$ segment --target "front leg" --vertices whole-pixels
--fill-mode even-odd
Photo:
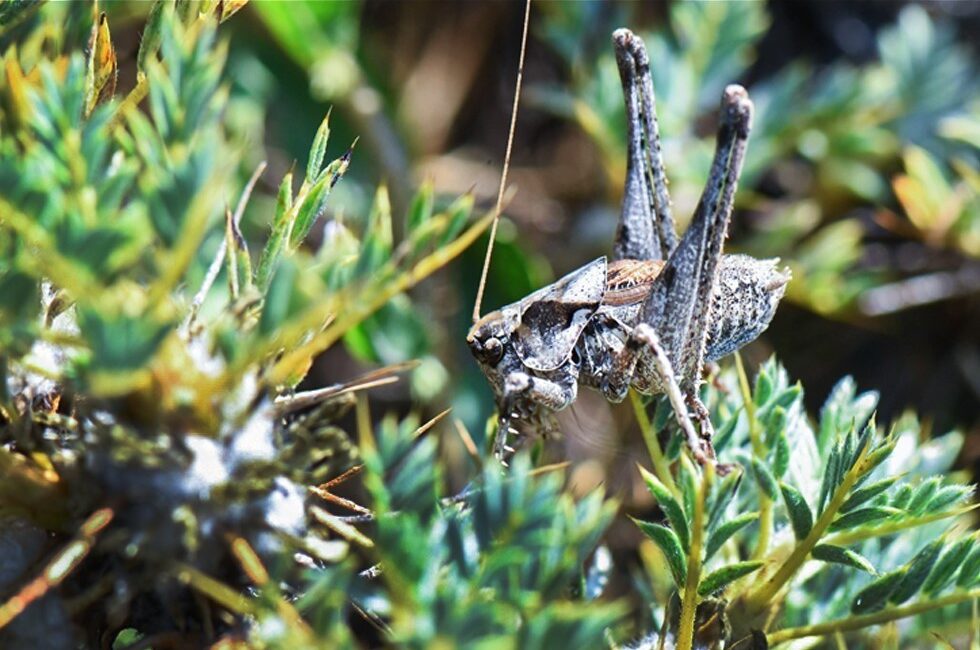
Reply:
[[[514,412],[520,402],[524,402],[553,411],[562,410],[573,402],[577,394],[577,382],[571,381],[566,386],[550,380],[520,372],[512,372],[505,379],[494,449],[495,456],[505,465],[516,449],[507,445],[507,438],[511,430],[510,423],[512,418],[521,415]]]

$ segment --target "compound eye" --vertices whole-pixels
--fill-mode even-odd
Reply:
[[[484,342],[483,351],[483,355],[487,363],[491,365],[496,365],[501,359],[503,355],[503,345],[497,338],[491,337]]]

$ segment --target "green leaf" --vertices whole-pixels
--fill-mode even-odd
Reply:
[[[896,476],[881,480],[856,490],[845,500],[840,509],[840,513],[846,513],[884,492],[894,484],[900,478]]]
[[[922,591],[928,595],[934,594],[942,590],[950,581],[957,570],[970,553],[976,540],[972,535],[960,540],[944,553],[939,560],[923,586]]]
[[[826,463],[826,467],[817,504],[817,511],[822,513],[827,502],[838,484],[837,477],[838,469],[840,465],[841,447],[839,439],[838,443],[833,446]]]
[[[920,484],[916,489],[914,494],[906,509],[913,514],[922,514],[925,510],[928,504],[936,494],[939,489],[942,479],[937,476],[929,479]]]
[[[720,481],[714,483],[715,487],[709,497],[709,513],[707,529],[711,531],[715,529],[719,520],[726,511],[726,507],[732,500],[737,491],[743,477],[743,473],[740,468],[731,472]]]
[[[277,197],[276,210],[271,233],[260,258],[256,279],[256,283],[263,292],[268,288],[268,283],[276,268],[290,224],[290,213],[292,206],[292,172],[288,172],[284,177],[280,185]]]
[[[306,173],[306,182],[311,184],[315,183],[320,172],[325,154],[330,133],[329,121],[331,113],[329,110],[318,128],[310,150]]]
[[[769,399],[773,391],[773,385],[772,380],[764,368],[759,371],[756,378],[753,395],[753,400],[757,406],[763,406]]]
[[[889,598],[901,582],[905,574],[905,569],[900,569],[884,575],[870,583],[858,592],[852,602],[851,610],[852,614],[861,614],[870,613],[882,609],[886,604]]]
[[[434,206],[434,186],[431,180],[425,180],[413,199],[408,212],[406,233],[411,234],[432,218]]]
[[[761,561],[745,561],[723,567],[708,574],[701,582],[698,587],[698,594],[701,596],[706,596],[722,589],[734,581],[751,573],[757,570],[765,564]]]
[[[888,599],[892,604],[902,604],[917,593],[921,589],[930,573],[943,547],[944,540],[940,538],[923,547],[905,566],[905,575],[903,579]]]
[[[690,538],[689,524],[681,505],[666,486],[654,475],[641,466],[638,467],[646,484],[665,514],[672,528],[677,535],[682,547],[686,552],[689,548]]]
[[[759,518],[759,512],[751,512],[749,513],[743,513],[723,523],[708,536],[708,540],[705,547],[705,561],[711,558],[725,543],[733,535],[746,526]]]
[[[905,509],[910,501],[912,497],[914,490],[909,484],[903,484],[896,491],[891,501],[891,506],[900,509]]]
[[[925,509],[925,514],[941,512],[951,505],[957,504],[966,499],[974,492],[971,486],[950,485],[941,488],[929,502]]]
[[[829,531],[835,532],[861,526],[871,522],[889,518],[898,514],[903,514],[903,511],[887,506],[871,506],[854,510],[835,519],[829,528]]]
[[[687,454],[682,454],[679,465],[678,474],[678,483],[683,500],[683,504],[686,515],[689,519],[693,517],[694,505],[697,496],[697,474],[693,464]],[[678,440],[681,436],[675,436]]]
[[[380,267],[390,257],[392,245],[391,207],[387,189],[382,185],[378,187],[361,250],[354,272],[357,277],[364,277]]]
[[[813,549],[811,554],[813,558],[821,561],[840,564],[863,570],[873,575],[877,574],[872,564],[865,558],[856,552],[843,547],[829,544],[818,544]]]
[[[474,196],[468,193],[455,200],[449,207],[447,211],[449,217],[446,229],[443,234],[439,243],[439,247],[444,246],[455,239],[462,230],[466,223],[469,219],[474,205]]]
[[[172,4],[164,0],[156,0],[151,8],[143,31],[137,56],[137,69],[140,74],[145,74],[147,61],[149,57],[156,55],[161,41],[161,27],[166,13],[171,13],[166,10]]]
[[[802,540],[808,536],[812,528],[814,519],[813,514],[803,495],[794,487],[782,481],[779,485],[789,516],[796,540]]]
[[[771,472],[759,458],[753,456],[751,459],[751,466],[753,473],[761,491],[772,500],[778,499],[779,493],[779,486],[778,482]]]
[[[298,273],[297,266],[288,257],[276,270],[271,279],[263,306],[258,328],[260,333],[267,336],[274,333],[288,317],[292,300],[293,289]]]
[[[329,180],[325,178],[316,182],[310,190],[298,208],[295,219],[290,230],[288,244],[291,249],[296,249],[306,237],[315,222],[322,214],[325,209],[326,203],[329,196]]]
[[[656,544],[667,560],[675,585],[679,589],[683,589],[686,580],[687,558],[678,538],[674,531],[662,525],[633,519],[634,523],[640,528],[642,532]]]
[[[956,584],[958,587],[969,588],[980,580],[980,545],[976,545],[964,562],[957,578]]]
[[[788,437],[784,430],[778,433],[775,442],[773,466],[773,474],[778,479],[782,479],[789,467],[790,455],[790,447]]]

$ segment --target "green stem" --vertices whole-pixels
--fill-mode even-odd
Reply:
[[[770,646],[801,638],[825,635],[840,632],[848,632],[917,615],[932,610],[973,600],[980,599],[980,588],[967,591],[954,592],[943,597],[899,607],[890,608],[877,612],[819,624],[783,629],[766,636]]]
[[[748,421],[749,434],[753,455],[760,460],[765,460],[766,450],[763,443],[755,406],[744,365],[739,354],[735,352],[736,367],[740,390]],[[759,531],[756,546],[752,555],[752,560],[760,560],[766,557],[772,533],[774,504],[769,496],[759,491]]]
[[[841,532],[826,538],[823,543],[841,546],[847,546],[873,538],[894,534],[906,530],[923,526],[930,523],[948,518],[958,517],[980,507],[980,503],[953,510],[904,519],[891,523],[887,523],[869,528],[859,528],[852,531]]]
[[[702,551],[704,527],[704,507],[706,498],[714,472],[714,466],[709,463],[703,466],[702,480],[694,501],[694,510],[691,525],[691,538],[688,559],[687,573],[679,624],[677,649],[688,650],[693,648],[696,612],[698,603],[698,589],[702,568]]]
[[[145,97],[148,92],[148,82],[145,74],[139,72],[137,83],[118,106],[113,114],[111,120],[113,125],[119,124],[123,120],[130,110],[134,110]]]
[[[653,429],[640,396],[636,391],[630,390],[630,400],[653,464],[655,474],[674,496],[680,498],[680,492],[673,479],[670,469],[670,464],[666,457],[660,444],[656,433]]]

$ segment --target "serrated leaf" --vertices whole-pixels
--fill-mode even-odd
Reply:
[[[840,509],[840,513],[846,513],[852,510],[858,506],[870,500],[889,489],[900,477],[890,477],[861,488],[855,491],[845,500]]]
[[[858,553],[849,549],[839,546],[828,544],[817,544],[811,553],[813,558],[824,562],[836,563],[855,568],[865,571],[873,575],[877,574],[872,564],[865,558]]]
[[[322,167],[323,161],[325,155],[330,133],[329,121],[331,113],[329,110],[318,128],[316,133],[310,150],[306,173],[306,182],[311,184],[315,183]]]
[[[690,542],[690,534],[689,525],[681,505],[667,487],[654,475],[641,466],[638,467],[646,484],[665,514],[673,530],[677,534],[683,549],[687,552]]]
[[[896,604],[902,604],[917,593],[923,586],[932,569],[942,549],[944,543],[944,539],[937,539],[924,547],[907,563],[905,569],[906,573],[903,579],[889,598],[889,602]]]
[[[734,581],[747,575],[757,570],[763,566],[765,562],[759,561],[745,561],[726,566],[709,573],[701,582],[698,587],[698,594],[701,596],[706,596],[722,589]]]
[[[803,495],[794,487],[786,483],[780,483],[779,485],[789,516],[791,525],[797,540],[802,540],[808,536],[812,528],[814,519],[813,514]]]
[[[858,592],[852,602],[851,613],[860,614],[870,613],[883,608],[891,595],[901,582],[905,574],[904,569],[900,569],[884,575],[870,583]]]
[[[656,544],[665,557],[677,588],[682,590],[686,582],[687,558],[674,531],[662,525],[633,519],[634,523],[640,528],[642,532]]]
[[[779,493],[779,485],[772,473],[761,460],[753,456],[750,464],[757,483],[761,491],[772,500],[778,499]]]
[[[874,521],[879,521],[904,512],[888,506],[870,506],[854,510],[835,519],[829,528],[829,531],[834,532],[845,530],[861,526]]]
[[[723,523],[708,536],[708,540],[705,547],[705,562],[709,559],[724,545],[727,540],[744,527],[757,520],[759,516],[759,512],[750,512],[741,514]]]
[[[922,588],[923,593],[929,595],[941,591],[950,581],[957,570],[970,553],[976,540],[972,535],[958,541],[941,556]]]

